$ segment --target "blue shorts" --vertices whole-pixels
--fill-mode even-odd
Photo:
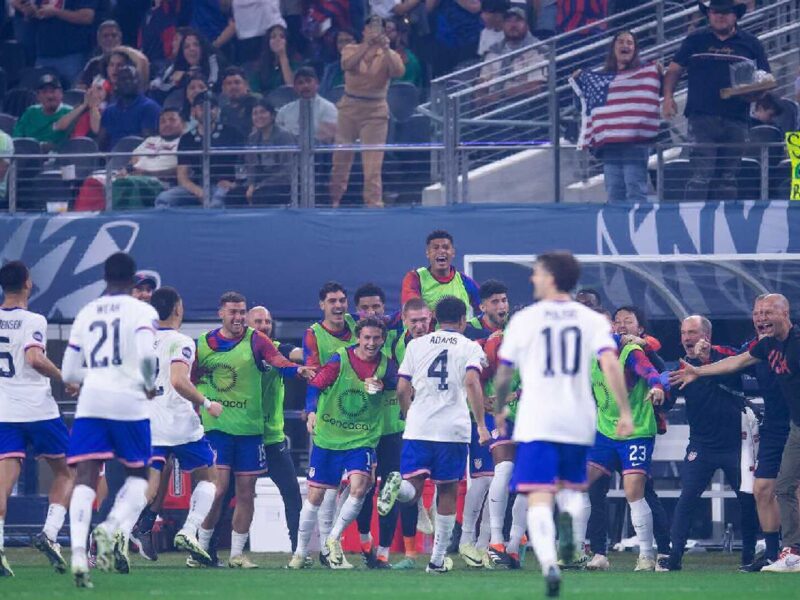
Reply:
[[[638,473],[648,475],[650,474],[655,439],[650,437],[625,440],[614,440],[598,432],[596,436],[595,444],[588,453],[588,462],[595,466],[608,475],[619,469],[623,474]]]
[[[478,436],[476,422],[471,422],[471,441],[469,447],[469,470],[471,478],[486,477],[490,477],[494,475],[494,465],[491,453],[490,445],[480,445]],[[490,433],[495,429],[493,415],[487,414],[485,420],[487,428]]]
[[[309,460],[308,481],[312,487],[327,488],[338,488],[344,473],[348,476],[354,473],[372,475],[373,470],[376,463],[376,454],[375,449],[365,447],[346,450],[333,450],[313,446]]]
[[[150,467],[161,472],[169,456],[173,456],[178,459],[181,470],[185,472],[190,472],[199,468],[210,467],[214,465],[214,453],[207,439],[204,437],[199,440],[175,446],[157,446],[153,448],[153,454]]]
[[[489,445],[490,450],[494,450],[495,447],[505,445],[516,444],[513,440],[514,424],[514,420],[506,419],[506,435],[500,436],[496,429],[489,429],[492,436],[492,440]]]
[[[581,445],[544,441],[518,442],[516,460],[510,485],[512,490],[518,493],[542,491],[557,491],[559,486],[570,488],[585,489],[587,481],[587,455],[590,447]]]
[[[267,473],[266,452],[264,448],[262,435],[234,435],[215,430],[205,432],[205,437],[213,450],[216,466],[221,469],[231,470],[236,474],[251,474],[255,475]]]
[[[756,468],[754,474],[756,478],[769,479],[776,479],[780,468],[783,451],[785,445],[789,434],[780,432],[775,433],[771,431],[763,430],[760,435],[759,447],[757,457]]]
[[[401,473],[404,479],[409,479],[420,475],[424,475],[431,478],[434,483],[444,483],[460,481],[465,477],[469,444],[457,442],[441,442],[422,440],[404,440],[401,456]]]
[[[0,459],[9,458],[25,458],[27,445],[31,445],[36,456],[47,458],[60,458],[66,455],[69,442],[69,435],[66,427],[62,419],[58,417],[53,419],[28,422],[12,422],[0,423]]]
[[[148,464],[151,456],[151,436],[149,419],[134,421],[123,421],[99,418],[75,418],[69,440],[68,463],[73,464],[90,460],[104,460],[116,457],[120,462],[129,467],[143,467]]]

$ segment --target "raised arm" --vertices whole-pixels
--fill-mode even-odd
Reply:
[[[681,369],[670,373],[669,380],[671,386],[678,385],[678,389],[683,389],[685,386],[701,377],[713,376],[730,374],[740,371],[760,362],[759,358],[754,357],[748,352],[743,352],[742,354],[731,356],[716,362],[696,367],[682,360],[680,361]]]

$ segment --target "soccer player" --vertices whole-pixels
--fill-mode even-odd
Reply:
[[[221,472],[218,478],[214,503],[198,533],[200,545],[207,551],[216,525],[219,520],[230,482],[229,472],[234,474],[236,502],[232,521],[231,550],[228,565],[233,568],[257,568],[243,553],[253,516],[256,478],[267,471],[263,442],[264,420],[262,397],[262,375],[267,365],[279,369],[283,376],[300,376],[306,378],[313,376],[313,369],[296,365],[282,356],[268,337],[246,326],[246,298],[237,292],[226,292],[220,298],[218,314],[221,320],[221,327],[200,336],[197,342],[197,354],[195,361],[198,391],[206,397],[223,405],[224,410],[219,417],[214,417],[204,408],[200,411],[207,438],[215,452],[217,469]],[[192,560],[188,566],[197,566]]]
[[[505,432],[505,407],[516,364],[519,368],[522,389],[513,434],[517,445],[517,457],[511,483],[513,489],[528,496],[528,529],[532,537],[534,550],[546,580],[547,596],[556,596],[560,593],[561,575],[557,563],[553,509],[554,496],[559,505],[560,555],[565,562],[572,558],[585,530],[589,505],[585,494],[588,450],[594,442],[596,426],[596,411],[590,383],[591,361],[596,355],[620,410],[617,435],[629,436],[633,429],[625,382],[607,319],[571,299],[569,292],[576,286],[580,273],[580,264],[569,252],[549,252],[538,256],[533,269],[534,296],[539,302],[515,314],[506,329],[499,353],[500,362],[495,379],[495,421],[500,434]]]
[[[104,263],[105,295],[91,302],[80,311],[74,320],[62,367],[64,380],[71,383],[82,383],[68,449],[68,463],[77,467],[76,482],[69,509],[71,531],[72,571],[77,587],[93,587],[89,575],[86,547],[98,479],[103,460],[115,457],[126,466],[127,477],[107,518],[94,529],[93,537],[97,545],[96,566],[102,570],[111,570],[112,562],[127,566],[127,560],[122,560],[130,530],[147,502],[148,477],[147,466],[151,456],[151,437],[147,400],[154,397],[157,358],[154,352],[156,313],[153,307],[130,296],[136,270],[134,259],[121,251],[110,256]]]
[[[480,303],[479,308],[481,313],[469,319],[464,335],[469,338],[477,341],[488,339],[493,333],[501,331],[505,328],[509,317],[509,311],[508,290],[506,285],[498,280],[490,279],[481,284],[479,291]]]
[[[296,549],[302,498],[293,461],[288,447],[284,430],[284,402],[285,388],[283,379],[277,370],[270,369],[262,374],[262,393],[264,417],[264,445],[267,463],[269,467],[268,475],[276,485],[284,503],[286,522],[291,544],[292,552]],[[272,339],[273,321],[270,311],[262,306],[255,306],[248,313],[248,325]],[[273,339],[273,344],[283,356],[294,362],[302,363],[302,350],[290,344],[280,342]]]
[[[382,320],[368,316],[356,324],[357,346],[339,349],[311,381],[308,387],[306,403],[308,432],[314,436],[314,444],[309,461],[308,494],[301,513],[298,546],[289,564],[289,569],[305,568],[308,543],[319,518],[319,510],[325,495],[325,490],[338,488],[344,471],[349,478],[349,495],[343,503],[335,524],[322,542],[327,564],[333,569],[347,569],[353,566],[344,560],[340,539],[346,527],[357,518],[368,491],[372,485],[375,460],[375,448],[380,438],[385,404],[384,394],[396,384],[396,369],[381,350],[386,336],[386,327]]]
[[[400,368],[397,391],[401,409],[406,416],[406,421],[400,471],[391,474],[379,497],[378,504],[379,514],[388,514],[397,500],[405,504],[417,501],[422,492],[425,479],[429,476],[436,485],[438,506],[433,551],[426,571],[430,573],[444,573],[453,569],[453,562],[445,555],[454,529],[458,483],[465,476],[470,430],[470,407],[475,418],[481,444],[489,443],[490,436],[485,424],[480,374],[486,358],[479,345],[462,335],[466,325],[466,304],[456,296],[439,299],[435,313],[440,330],[412,340],[408,345]]]
[[[46,460],[54,475],[50,490],[47,517],[42,531],[33,538],[34,547],[43,552],[58,573],[66,572],[66,564],[57,541],[57,536],[63,524],[73,482],[73,475],[66,462],[68,433],[51,392],[50,381],[62,382],[62,374],[46,355],[47,322],[44,316],[28,311],[28,303],[33,285],[28,268],[20,261],[10,261],[0,269],[0,285],[4,298],[0,310],[0,576],[14,576],[4,552],[4,524],[7,508],[7,501],[19,476],[27,445],[32,445],[35,455]],[[68,391],[75,393],[78,389],[68,385]]]
[[[307,329],[303,339],[303,354],[305,366],[318,368],[325,364],[338,349],[355,343],[355,321],[348,313],[348,303],[346,291],[340,283],[329,281],[323,285],[319,292],[319,302],[320,308],[323,312],[323,319]]]
[[[476,313],[480,310],[479,288],[473,279],[455,269],[452,264],[456,254],[452,235],[445,230],[435,230],[428,235],[426,241],[426,255],[430,265],[407,272],[402,282],[401,301],[403,305],[411,298],[421,297],[433,311],[439,300],[446,296],[453,296],[460,299]]]

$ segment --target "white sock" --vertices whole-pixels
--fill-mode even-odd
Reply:
[[[309,553],[307,549],[312,535],[317,524],[320,507],[312,504],[306,499],[303,503],[299,520],[298,542],[296,548],[295,555],[304,557]]]
[[[146,494],[148,486],[148,481],[142,478],[129,476],[116,497],[113,507],[106,521],[100,525],[112,535],[118,530],[123,530],[128,524],[132,527],[143,509],[147,504]]]
[[[80,554],[85,554],[92,514],[92,506],[96,496],[95,492],[91,487],[84,485],[76,485],[72,493],[69,510],[70,526],[70,534],[72,553],[73,557]]]
[[[386,560],[388,561],[390,548],[382,546],[378,546],[377,552],[376,554],[379,559]]]
[[[475,547],[479,550],[486,550],[490,542],[490,530],[488,514],[488,508],[486,504],[484,504],[480,521],[480,525],[478,529],[477,541],[475,543]]]
[[[350,495],[342,505],[335,523],[329,535],[328,539],[339,540],[343,534],[347,526],[357,518],[365,499],[363,496],[359,498]]]
[[[491,544],[502,544],[504,541],[503,528],[509,495],[509,485],[513,471],[514,463],[510,461],[504,461],[495,466],[495,473],[489,488],[489,519],[491,530]]]
[[[333,489],[328,489],[325,493],[322,504],[318,509],[318,518],[319,538],[324,550],[324,542],[329,537],[333,524],[337,507],[337,490]]]
[[[190,509],[183,526],[180,532],[196,537],[198,529],[210,511],[213,503],[216,491],[216,485],[209,481],[199,481],[192,494],[190,502]]]
[[[0,518],[0,550],[4,549],[4,518]]]
[[[199,526],[197,535],[199,544],[206,552],[209,548],[212,537],[213,537],[214,529],[205,529],[201,526]]]
[[[481,477],[479,478],[474,478],[470,481],[470,485],[465,496],[460,544],[475,544],[476,540],[475,529],[491,482],[488,477]]]
[[[509,543],[507,546],[507,552],[517,554],[519,553],[521,541],[525,533],[527,524],[526,519],[528,508],[528,504],[527,497],[522,494],[518,494],[515,499],[512,509],[512,521],[510,530]]]
[[[533,548],[544,575],[546,575],[551,567],[556,565],[557,561],[556,540],[555,542],[556,532],[552,509],[545,505],[536,505],[528,508],[527,515],[528,529],[531,533]]]
[[[437,518],[433,549],[430,562],[434,565],[439,566],[443,564],[447,549],[450,544],[451,539],[456,520],[455,515],[440,515]]]
[[[568,513],[572,516],[573,538],[576,550],[579,551],[584,547],[586,531],[591,510],[591,504],[587,493],[570,489],[563,489],[556,493],[556,500],[560,510]]]
[[[412,484],[408,480],[403,480],[401,483],[398,494],[397,501],[404,504],[412,502],[416,496],[416,490]],[[420,497],[419,501],[421,504],[422,500]]]
[[[639,541],[639,550],[640,556],[652,559],[655,555],[653,544],[654,540],[652,512],[645,499],[641,499],[629,503],[631,519]]]
[[[231,546],[230,557],[231,559],[235,557],[243,554],[245,546],[247,542],[249,534],[248,532],[244,533],[239,533],[232,529],[231,534]]]
[[[371,544],[372,542],[372,538],[370,533],[366,533],[368,534],[359,534],[359,540],[362,545],[365,544]]]
[[[65,507],[60,504],[52,503],[48,507],[47,517],[43,529],[43,531],[49,540],[55,542],[57,539],[58,534],[64,523],[67,511]]]

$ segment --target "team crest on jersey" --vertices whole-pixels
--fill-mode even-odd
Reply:
[[[187,360],[191,358],[192,353],[191,348],[187,347],[182,348],[182,354]]]
[[[474,467],[477,469],[483,468],[482,467],[482,460],[481,458],[477,458],[473,460]]]
[[[309,478],[313,478],[315,474],[315,468],[313,467],[309,467],[308,470],[308,476]]]
[[[212,387],[217,391],[223,393],[230,391],[236,386],[237,376],[236,370],[232,366],[225,364],[219,364],[213,366],[208,380]]]
[[[43,334],[41,332],[35,331],[32,336],[34,340],[38,342],[42,342],[44,338]]]
[[[696,459],[698,455],[696,451],[690,451],[687,456],[687,460],[690,462],[695,460]]]
[[[369,401],[365,392],[360,390],[354,390],[350,389],[339,395],[337,402],[339,410],[345,415],[351,418],[355,418],[362,414],[366,411]]]

